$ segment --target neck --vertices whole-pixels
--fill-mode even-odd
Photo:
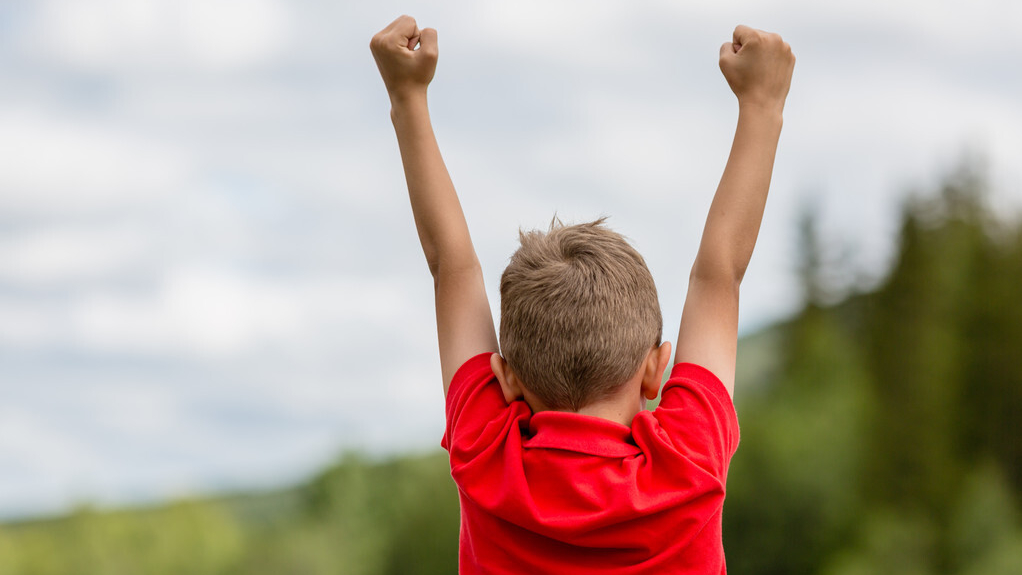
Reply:
[[[641,372],[620,387],[617,393],[605,399],[585,405],[579,410],[564,409],[558,411],[572,412],[617,422],[630,427],[633,419],[645,406],[645,401],[640,394],[641,384]],[[524,398],[534,413],[551,410],[529,392],[525,390]]]
[[[631,401],[612,401],[617,399],[615,396],[607,400],[590,404],[578,410],[577,413],[590,416],[597,417],[617,422],[629,427],[631,426],[632,421],[642,408],[639,401],[634,398],[621,398]]]

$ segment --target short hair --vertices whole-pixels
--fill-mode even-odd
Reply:
[[[500,344],[503,356],[522,384],[550,409],[576,411],[589,404],[610,396],[634,375],[652,347],[659,345],[662,333],[662,319],[655,284],[642,256],[621,235],[604,226],[605,217],[589,223],[565,225],[555,217],[546,233],[538,230],[520,232],[520,247],[512,256],[500,282],[501,307]]]

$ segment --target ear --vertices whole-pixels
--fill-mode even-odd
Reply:
[[[656,398],[658,394],[666,368],[670,359],[671,346],[670,342],[663,342],[660,346],[652,348],[647,357],[645,367],[641,384],[642,396],[648,400],[652,400]]]
[[[493,353],[490,358],[492,371],[495,375],[502,390],[505,401],[509,404],[518,399],[522,399],[524,396],[522,387],[505,359],[499,353]]]

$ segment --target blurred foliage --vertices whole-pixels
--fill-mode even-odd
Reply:
[[[154,575],[169,574],[282,575],[344,574],[349,575],[449,574],[456,571],[458,546],[459,514],[456,488],[451,480],[445,452],[376,463],[358,455],[349,455],[305,485],[282,492],[180,502],[156,509],[104,512],[83,508],[64,518],[21,522],[0,526],[0,575]]]
[[[796,317],[743,341],[738,376],[742,443],[730,470],[724,529],[730,574],[818,573],[824,575],[909,574],[994,575],[1022,573],[1022,247],[1022,226],[993,218],[984,207],[984,181],[967,167],[947,178],[938,194],[906,204],[895,261],[887,278],[867,290],[835,284],[835,278],[853,277],[845,270],[835,270],[808,214],[801,228],[802,277],[806,306]],[[103,512],[84,507],[63,518],[0,525],[0,575],[151,574],[447,574],[456,572],[459,511],[444,452],[379,461],[351,454],[304,485],[280,492],[179,502],[154,509]]]
[[[905,206],[895,260],[887,278],[867,291],[851,294],[853,286],[829,285],[827,278],[850,276],[826,269],[828,259],[809,216],[802,225],[802,280],[807,303],[802,313],[777,328],[776,364],[756,389],[739,393],[737,400],[743,439],[730,471],[724,530],[731,574],[1022,574],[1022,524],[1019,512],[1022,481],[1022,228],[1017,221],[998,221],[985,208],[986,184],[975,169],[965,166],[945,179],[942,188],[925,200],[914,199]],[[831,294],[846,293],[837,304]]]

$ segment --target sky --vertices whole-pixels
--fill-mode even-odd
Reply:
[[[438,448],[444,423],[429,276],[415,234],[384,90],[367,46],[371,36],[403,12],[439,30],[440,60],[429,96],[434,125],[472,231],[494,307],[500,271],[515,248],[518,229],[545,227],[555,213],[566,222],[606,217],[644,253],[659,288],[668,337],[676,328],[701,226],[729,149],[738,107],[717,67],[717,50],[738,23],[780,32],[798,57],[767,212],[743,289],[741,331],[746,334],[795,312],[802,300],[796,277],[799,213],[814,208],[825,243],[847,263],[846,281],[863,287],[879,279],[890,262],[901,207],[910,194],[924,194],[966,157],[978,158],[992,184],[994,209],[1007,213],[1022,206],[1022,35],[1022,5],[1014,0],[813,2],[519,1],[347,2],[315,0],[4,0],[0,2],[0,469],[0,518],[53,513],[87,502],[118,505],[227,490],[264,488],[299,481],[349,449],[381,454]]]

